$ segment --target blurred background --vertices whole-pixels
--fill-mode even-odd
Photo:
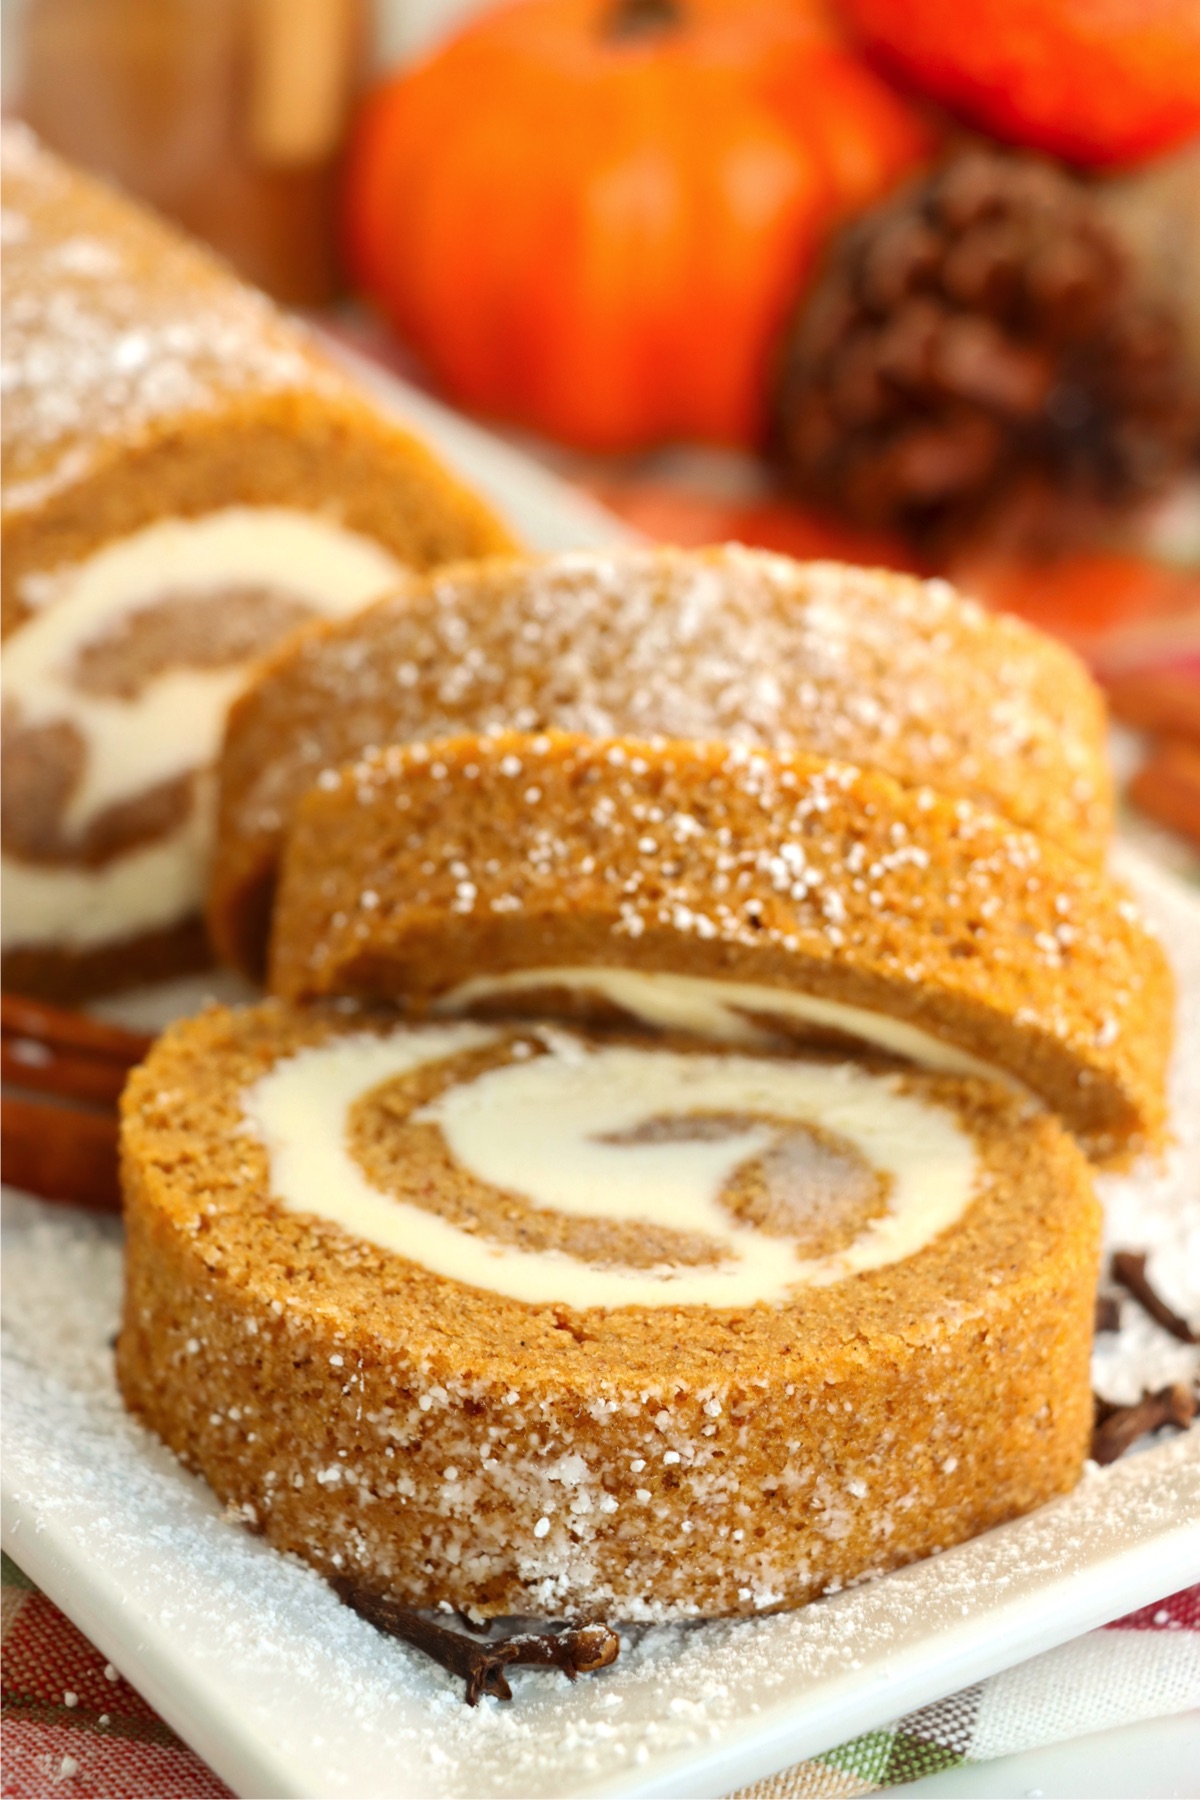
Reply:
[[[330,331],[546,460],[653,537],[690,544],[722,539],[939,573],[1067,638],[1089,659],[1128,726],[1134,803],[1175,832],[1200,842],[1200,3],[1189,0],[677,0],[3,0],[4,103],[64,154],[106,173],[213,244],[250,278]]]

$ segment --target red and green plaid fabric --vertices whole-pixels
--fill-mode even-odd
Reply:
[[[5,1556],[2,1563],[3,1699],[3,1795],[38,1800],[52,1794],[126,1800],[144,1796],[170,1796],[172,1800],[204,1800],[230,1792],[71,1623]]]
[[[1102,1728],[1200,1707],[1200,1586],[1195,1587],[838,1747],[741,1792],[754,1800],[823,1800],[827,1797],[864,1795],[968,1762],[979,1761]],[[3,1795],[28,1800],[60,1795],[99,1800],[204,1800],[230,1792],[6,1556],[3,1560]]]

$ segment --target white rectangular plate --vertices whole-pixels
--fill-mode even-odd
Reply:
[[[111,1350],[121,1288],[118,1226],[19,1198],[6,1199],[3,1532],[10,1553],[236,1791],[249,1796],[714,1795],[813,1754],[1200,1577],[1200,1431],[1159,1445],[1089,1478],[1070,1497],[943,1555],[786,1616],[631,1633],[613,1669],[569,1688],[558,1676],[518,1673],[513,1704],[464,1708],[459,1686],[405,1647],[382,1639],[343,1607],[320,1579],[225,1519],[208,1491],[123,1413],[113,1380]],[[1196,1195],[1200,1192],[1200,904],[1136,858],[1126,868],[1167,939],[1180,976],[1185,1019],[1174,1071],[1173,1112],[1179,1137],[1167,1168],[1103,1183],[1113,1242],[1156,1245],[1167,1283],[1172,1262],[1197,1253]],[[527,542],[546,548],[620,543],[628,534],[551,477],[430,401],[369,370],[371,384],[495,499]],[[1145,1322],[1138,1381],[1171,1379],[1190,1354]]]

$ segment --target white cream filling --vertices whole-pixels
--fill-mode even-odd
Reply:
[[[459,1014],[480,1001],[551,986],[597,995],[653,1029],[682,1031],[741,1047],[762,1049],[772,1045],[771,1035],[746,1014],[773,1015],[787,1022],[807,1023],[843,1032],[936,1072],[979,1076],[1019,1087],[1012,1075],[910,1023],[884,1013],[776,987],[710,978],[603,966],[571,967],[517,971],[467,980],[440,996],[434,1008],[437,1013]]]
[[[86,764],[63,821],[70,832],[84,829],[103,809],[211,763],[218,751],[229,705],[245,683],[247,663],[212,669],[166,669],[131,700],[85,693],[71,680],[78,653],[166,595],[191,594],[197,606],[219,605],[230,589],[261,586],[293,594],[322,616],[339,616],[357,609],[394,586],[402,568],[382,547],[327,518],[285,508],[236,506],[194,519],[164,519],[103,548],[77,564],[29,578],[37,610],[6,642],[2,678],[4,698],[18,707],[21,723],[30,727],[69,721],[85,740]],[[162,853],[152,866],[141,848],[95,872],[29,867],[4,858],[5,942],[96,942],[104,936],[90,915],[94,907],[104,909],[122,936],[152,928],[193,911],[201,894],[193,828],[155,846]],[[176,896],[168,913],[166,891]]]
[[[129,617],[173,594],[192,593],[198,606],[219,605],[231,587],[272,586],[304,600],[321,614],[337,616],[359,607],[394,584],[400,565],[377,545],[329,520],[284,508],[231,507],[197,519],[165,519],[104,547],[79,563],[52,575],[53,593],[7,642],[3,675],[3,694],[19,705],[23,724],[36,725],[68,720],[87,744],[87,765],[65,822],[76,830],[105,808],[210,761],[218,749],[226,711],[244,677],[243,667],[167,670],[132,700],[81,692],[70,676],[77,655]]]
[[[212,832],[207,813],[196,808],[178,830],[96,869],[36,866],[10,858],[2,860],[4,948],[54,943],[80,950],[173,925],[195,910],[204,888]]]
[[[978,1156],[974,1141],[947,1109],[900,1092],[896,1077],[870,1074],[857,1067],[723,1053],[690,1055],[659,1049],[609,1045],[591,1047],[566,1031],[547,1034],[551,1054],[511,1062],[451,1087],[415,1116],[438,1124],[457,1162],[482,1181],[556,1213],[614,1221],[631,1220],[710,1237],[725,1260],[705,1266],[600,1267],[559,1251],[537,1251],[491,1240],[376,1188],[348,1150],[347,1121],[353,1104],[392,1077],[497,1040],[496,1030],[462,1023],[342,1038],[281,1060],[243,1096],[244,1117],[268,1149],[271,1194],[292,1211],[316,1215],[439,1275],[532,1304],[561,1303],[575,1308],[664,1305],[731,1306],[783,1301],[799,1285],[824,1285],[913,1256],[961,1216],[974,1192]],[[784,1240],[739,1222],[718,1201],[735,1168],[770,1147],[784,1118],[842,1135],[891,1183],[888,1208],[837,1254],[803,1260]],[[606,1141],[654,1120],[694,1112],[737,1113],[762,1121],[709,1141]]]

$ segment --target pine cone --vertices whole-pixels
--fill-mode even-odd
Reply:
[[[837,239],[787,338],[777,396],[774,434],[779,455],[798,488],[859,522],[944,541],[1010,517],[1045,522],[1133,503],[1166,485],[1195,444],[1197,409],[1176,312],[1151,291],[1094,189],[1047,161],[973,147],[954,155],[922,180],[857,221]]]

